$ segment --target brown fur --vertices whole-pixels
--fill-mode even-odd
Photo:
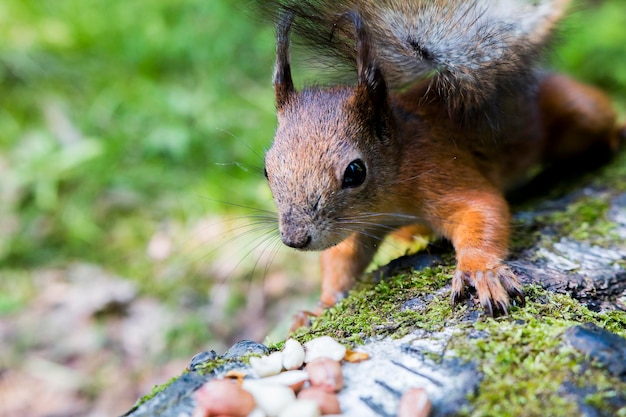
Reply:
[[[505,97],[504,103],[523,110],[499,119],[500,129],[487,132],[482,128],[470,128],[451,113],[445,99],[426,81],[400,93],[389,93],[382,73],[370,48],[368,34],[359,15],[353,14],[357,43],[358,83],[356,87],[310,88],[296,93],[289,74],[287,50],[280,46],[275,79],[279,122],[274,142],[266,157],[268,180],[278,208],[280,235],[286,244],[304,250],[322,250],[322,305],[331,306],[348,291],[370,262],[381,240],[393,230],[415,224],[425,226],[453,242],[458,265],[452,281],[452,302],[464,297],[467,285],[475,288],[481,303],[490,314],[506,312],[512,298],[523,303],[522,287],[504,261],[508,251],[510,214],[503,193],[523,181],[531,168],[552,161],[561,161],[593,151],[615,152],[620,141],[615,114],[606,96],[597,90],[562,75],[544,75],[528,87],[528,92]],[[354,160],[362,160],[368,170],[363,183],[356,187],[342,187],[346,168]],[[279,27],[279,36],[284,38],[289,24]]]
[[[534,62],[551,38],[552,30],[567,8],[570,0],[279,0],[267,0],[260,2],[266,14],[280,21],[285,14],[292,15],[293,31],[300,44],[309,49],[316,62],[354,66],[360,53],[354,48],[354,33],[352,13],[357,13],[367,24],[371,40],[371,49],[378,59],[378,64],[390,89],[400,89],[417,81],[428,80],[439,95],[446,98],[446,107],[459,118],[470,124],[481,122],[479,114],[491,113],[490,122],[497,123],[501,97],[511,91],[522,92],[533,78]]]

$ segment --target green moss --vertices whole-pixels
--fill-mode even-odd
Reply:
[[[522,251],[531,247],[541,240],[545,238],[543,232],[542,234],[538,227],[537,222],[517,219],[512,221],[511,227],[510,250],[510,254],[514,256],[521,253]]]
[[[381,282],[360,282],[350,295],[313,322],[310,328],[300,329],[293,337],[303,342],[322,335],[329,335],[346,345],[362,343],[367,339],[388,336],[399,337],[417,329],[437,331],[452,327],[456,329],[448,344],[444,357],[457,357],[475,363],[482,378],[478,390],[470,398],[470,406],[461,411],[462,416],[570,416],[579,414],[578,404],[569,397],[566,389],[587,393],[584,401],[608,415],[626,416],[626,410],[617,408],[611,400],[626,391],[626,384],[608,374],[601,364],[596,363],[566,344],[563,337],[566,330],[581,323],[590,322],[622,336],[626,336],[626,312],[594,313],[567,295],[555,294],[535,286],[525,287],[526,306],[512,308],[509,316],[494,319],[485,317],[474,321],[467,321],[468,306],[452,307],[445,286],[450,281],[453,268],[448,265],[406,274],[398,275]],[[201,366],[198,371],[204,374],[212,372],[217,368],[233,363],[232,360],[217,359]],[[146,401],[165,388],[168,384],[156,388],[138,404]],[[487,334],[485,338],[468,337],[469,332],[477,330]],[[409,300],[416,301],[417,307],[403,310],[402,306]],[[276,343],[271,349],[282,349],[282,343]]]
[[[235,358],[227,359],[219,357],[198,365],[195,367],[194,371],[200,375],[204,375],[209,374],[218,369],[222,370],[226,367],[230,366],[229,369],[236,368],[249,363],[251,357],[259,357],[263,355],[256,353],[251,353]],[[269,352],[280,350],[285,342],[281,342],[269,348]]]
[[[607,186],[614,190],[623,192],[626,191],[626,150],[619,153],[612,163],[604,167],[596,180],[596,184]]]
[[[201,375],[205,375],[213,372],[213,371],[230,363],[237,362],[243,362],[239,359],[236,360],[219,358],[219,357],[201,364],[200,364],[195,367],[195,372]]]
[[[583,197],[572,203],[563,211],[554,212],[548,215],[538,218],[539,222],[545,223],[558,230],[558,236],[569,236],[573,239],[591,241],[595,244],[606,244],[615,241],[619,237],[612,231],[617,227],[615,223],[608,220],[607,215],[610,206],[609,201],[609,196],[601,197]]]
[[[617,410],[609,405],[616,396],[620,395],[619,386],[611,390],[610,386],[605,389],[586,396],[585,403],[601,411],[603,415],[610,415],[612,414],[616,417],[626,417],[626,407],[623,407]],[[610,384],[612,381],[606,381],[605,385]],[[595,375],[589,375],[592,379]]]
[[[153,387],[150,393],[139,399],[127,414],[131,412],[139,407],[143,404],[150,400],[163,391],[180,377],[174,377],[165,383],[161,385],[157,385]]]
[[[303,342],[322,335],[329,335],[346,344],[361,344],[368,338],[390,335],[400,337],[417,328],[437,330],[442,328],[446,318],[454,314],[447,295],[441,295],[437,292],[450,281],[452,267],[436,267],[409,274],[401,274],[377,283],[362,282],[343,300],[333,307],[327,310],[318,318],[313,320],[311,327],[300,330],[293,336]],[[425,301],[423,307],[417,311],[410,309],[401,309],[402,303],[413,299],[421,299]]]
[[[514,309],[509,316],[497,319],[489,319],[475,323],[474,328],[485,331],[488,335],[485,339],[469,339],[463,335],[454,336],[450,344],[451,349],[462,358],[478,363],[478,370],[485,376],[478,391],[471,399],[473,407],[471,411],[467,410],[464,415],[479,416],[493,415],[504,416],[569,416],[578,414],[578,405],[567,396],[561,393],[566,383],[575,388],[586,388],[592,380],[592,389],[585,401],[613,413],[618,411],[611,408],[609,399],[617,392],[626,392],[626,384],[607,374],[600,365],[593,362],[587,365],[587,358],[564,343],[563,334],[569,328],[580,323],[591,322],[622,335],[626,332],[626,312],[616,312],[600,314],[592,312],[568,296],[549,293],[536,287],[528,287],[527,292],[527,305],[523,308]]]
[[[476,363],[483,378],[478,390],[470,399],[472,405],[463,411],[463,415],[474,416],[569,416],[578,414],[578,404],[565,394],[565,386],[588,393],[585,402],[609,414],[624,415],[626,411],[611,405],[611,399],[621,392],[626,392],[626,384],[609,375],[603,368],[566,344],[563,335],[568,328],[581,323],[590,322],[626,337],[626,312],[594,313],[567,295],[554,294],[535,286],[525,288],[527,302],[524,308],[513,307],[509,316],[494,319],[484,318],[474,322],[460,322],[467,314],[467,306],[451,307],[448,293],[441,288],[451,279],[452,267],[438,267],[405,275],[399,275],[379,283],[361,283],[347,298],[326,312],[307,329],[302,329],[294,336],[302,342],[323,335],[331,335],[346,344],[362,343],[368,338],[379,338],[389,335],[400,337],[415,329],[438,331],[451,324],[460,330],[453,335],[445,356],[451,355]],[[410,309],[402,311],[401,307],[407,300],[419,299],[425,301],[416,310]],[[489,335],[483,339],[466,337],[471,330],[480,330]]]

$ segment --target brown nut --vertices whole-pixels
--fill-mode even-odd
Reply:
[[[347,349],[344,359],[347,362],[352,363],[356,363],[360,362],[371,359],[368,353],[349,350],[348,351]]]
[[[318,387],[329,392],[338,392],[343,386],[343,378],[341,364],[338,362],[328,358],[318,358],[307,364],[305,369],[308,373],[311,386]]]
[[[421,388],[411,388],[403,394],[399,402],[398,417],[427,417],[430,415],[431,407],[431,403],[425,390]]]
[[[236,383],[230,380],[219,379],[215,379],[206,383],[196,391],[195,396],[198,408],[204,409],[209,416],[227,415],[233,417],[245,417],[255,409],[255,402],[253,396]]]
[[[340,414],[341,412],[340,405],[336,394],[328,392],[320,388],[315,387],[311,387],[301,391],[296,398],[301,399],[307,399],[315,401],[319,407],[322,415],[335,414]]]

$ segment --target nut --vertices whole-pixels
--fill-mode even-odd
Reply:
[[[282,352],[275,352],[267,356],[255,357],[250,357],[250,365],[259,377],[263,377],[267,376],[276,375],[282,371]]]
[[[276,375],[266,377],[255,380],[260,383],[281,385],[290,387],[293,391],[297,393],[302,388],[305,383],[309,378],[308,373],[303,370],[292,370],[283,372]]]
[[[317,403],[315,401],[309,400],[303,399],[305,400],[297,400],[288,405],[279,415],[279,417],[320,417],[320,410]]]
[[[430,415],[431,407],[431,403],[425,390],[421,388],[411,388],[403,394],[399,402],[398,417],[426,417]]]
[[[322,415],[335,414],[340,414],[341,412],[340,405],[336,394],[328,392],[322,389],[315,387],[311,387],[301,391],[296,398],[301,399],[306,399],[315,401],[319,407]]]
[[[344,357],[346,353],[346,348],[329,336],[323,336],[312,340],[304,344],[305,350],[306,348],[305,362],[308,363],[318,358],[323,357],[329,358],[340,362]]]
[[[305,369],[308,373],[311,386],[318,387],[329,392],[338,392],[343,386],[343,378],[341,364],[338,362],[328,358],[320,358],[308,363]]]
[[[252,395],[241,387],[236,383],[230,380],[218,379],[213,379],[205,384],[197,390],[194,396],[197,402],[197,408],[206,412],[209,416],[220,415],[228,415],[234,417],[245,417],[252,412],[255,407],[255,401]]]
[[[287,370],[291,370],[298,369],[303,365],[304,361],[305,354],[304,349],[298,341],[294,339],[288,339],[285,343],[283,350],[283,356],[282,360],[283,368]]]
[[[256,403],[257,407],[264,411],[268,417],[277,417],[286,406],[295,400],[295,394],[290,388],[283,385],[273,384],[268,384],[261,379],[254,380],[244,380],[243,384],[243,388],[252,394]]]

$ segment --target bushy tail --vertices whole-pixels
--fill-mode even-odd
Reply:
[[[264,8],[276,17],[288,13],[295,16],[292,29],[298,40],[319,55],[352,66],[355,62],[354,30],[346,16],[355,12],[360,15],[369,33],[379,65],[390,88],[401,88],[417,80],[432,79],[432,87],[447,100],[452,110],[479,108],[502,94],[523,89],[532,77],[535,61],[549,38],[555,24],[565,12],[569,0],[270,0],[263,2]]]

